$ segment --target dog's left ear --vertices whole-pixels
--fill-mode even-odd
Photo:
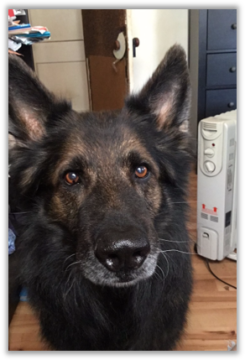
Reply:
[[[169,49],[164,58],[156,70],[140,92],[138,94],[129,96],[126,102],[125,108],[127,112],[143,115],[151,114],[156,116],[156,125],[159,130],[173,126],[179,127],[179,128],[184,130],[189,117],[190,99],[190,85],[189,74],[187,65],[185,52],[182,47],[178,45],[175,45]]]

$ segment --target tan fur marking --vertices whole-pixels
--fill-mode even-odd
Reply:
[[[26,109],[21,106],[21,104],[19,104],[20,114],[19,118],[20,117],[26,128],[30,139],[35,141],[41,139],[41,138],[45,133],[45,131],[44,127],[36,117],[32,111],[31,109]]]
[[[159,209],[160,208],[162,195],[161,194],[161,190],[158,184],[155,184],[155,186],[149,187],[148,193],[147,195],[148,198],[151,202],[154,215],[157,214],[157,213]]]
[[[160,102],[160,99],[158,99],[158,103],[160,103],[154,112],[157,116],[157,120],[158,130],[162,130],[163,126],[170,125],[171,121],[171,110],[173,106],[173,100],[174,102],[173,94],[166,99],[168,100],[162,99],[164,100]]]
[[[36,170],[36,168],[34,167],[30,167],[26,169],[22,172],[21,177],[20,184],[23,188],[24,187],[30,184],[31,183],[31,179]]]
[[[58,194],[55,194],[52,199],[51,207],[51,211],[57,218],[66,222],[67,220],[67,213],[63,203]]]

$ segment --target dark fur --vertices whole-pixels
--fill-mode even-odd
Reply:
[[[9,98],[10,132],[15,139],[10,144],[10,199],[11,209],[22,214],[18,251],[21,259],[20,270],[21,282],[27,287],[29,300],[40,319],[42,335],[54,350],[172,350],[179,339],[184,327],[192,285],[192,272],[189,251],[189,240],[185,224],[187,211],[186,192],[190,162],[188,135],[182,128],[184,120],[188,120],[190,89],[188,73],[184,52],[180,46],[174,46],[169,51],[156,71],[140,93],[129,97],[122,111],[114,113],[75,113],[65,101],[57,99],[43,87],[37,78],[18,57],[10,55],[9,60]],[[144,245],[144,255],[141,251],[139,258],[144,260],[142,266],[130,267],[125,256],[125,265],[116,272],[108,269],[99,256],[110,250],[117,251],[117,246],[122,246],[124,252]],[[63,177],[69,171],[75,171],[80,177],[80,183],[68,186]],[[134,169],[143,164],[148,167],[148,175],[143,179],[136,178]]]

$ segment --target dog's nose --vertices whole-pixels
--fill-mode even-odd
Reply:
[[[121,270],[127,271],[134,270],[140,267],[143,263],[147,256],[150,251],[150,247],[149,243],[146,239],[142,238],[139,240],[120,240],[113,242],[108,246],[103,245],[103,241],[98,242],[95,250],[95,254],[99,261],[109,270],[113,272],[117,272]]]

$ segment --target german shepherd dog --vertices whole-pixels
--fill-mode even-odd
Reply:
[[[29,301],[39,318],[42,336],[53,350],[170,350],[175,348],[184,329],[192,285],[192,269],[189,253],[189,239],[185,224],[187,215],[186,191],[191,161],[189,138],[185,125],[189,115],[190,85],[185,53],[181,46],[175,44],[168,52],[150,79],[139,93],[127,96],[123,110],[115,112],[75,112],[68,102],[57,98],[43,86],[37,77],[17,55],[9,55],[9,131],[12,137],[10,155],[10,208],[22,214],[17,250],[20,260],[20,280],[27,289]]]

